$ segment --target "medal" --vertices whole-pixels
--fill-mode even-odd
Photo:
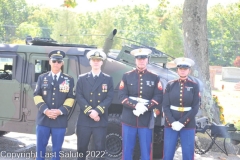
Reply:
[[[107,84],[102,84],[102,92],[107,92]]]
[[[70,89],[69,84],[70,83],[66,80],[64,80],[59,86],[59,91],[61,92],[68,93],[69,91],[69,87]]]

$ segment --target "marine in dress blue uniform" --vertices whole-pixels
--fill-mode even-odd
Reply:
[[[152,133],[152,129],[149,128],[150,119],[153,112],[159,115],[161,110],[162,94],[163,96],[162,86],[159,77],[155,74],[147,70],[148,55],[151,53],[151,49],[142,48],[131,51],[131,54],[135,56],[136,60],[136,69],[135,69],[124,74],[120,83],[119,88],[119,98],[123,105],[122,117],[121,119],[122,123],[123,149],[123,160],[132,160],[134,147],[135,145],[137,134],[139,138],[140,147],[141,151],[141,160],[147,160],[151,159]]]
[[[51,71],[40,75],[38,79],[34,93],[34,101],[38,109],[37,120],[36,118],[37,127],[36,125],[37,145],[37,160],[41,160],[45,159],[46,148],[50,135],[52,139],[52,153],[47,155],[46,156],[51,156],[53,160],[60,160],[59,153],[61,150],[67,126],[67,118],[70,111],[74,102],[74,98],[73,92],[74,82],[73,78],[68,75],[61,72],[61,67],[63,64],[63,59],[66,54],[62,51],[56,50],[49,53],[50,60],[49,62],[51,66]]]
[[[100,50],[92,50],[87,53],[87,58],[89,59],[91,67],[92,67],[92,71],[84,74],[80,75],[77,83],[76,94],[77,102],[80,107],[80,112],[77,123],[77,127],[76,131],[77,137],[77,147],[78,155],[83,155],[83,157],[79,156],[78,159],[81,160],[85,160],[87,155],[91,157],[90,151],[88,151],[88,147],[91,135],[93,136],[94,146],[94,150],[92,156],[97,159],[104,159],[105,155],[105,141],[107,132],[108,116],[108,109],[112,102],[114,94],[113,82],[112,77],[102,72],[101,71],[101,66],[106,58],[106,54]]]
[[[182,154],[183,160],[190,160],[194,159],[194,150],[195,134],[195,130],[196,126],[195,117],[199,109],[200,103],[200,99],[199,88],[198,84],[188,79],[188,75],[190,71],[190,67],[194,65],[194,61],[188,58],[182,58],[178,58],[174,60],[174,61],[178,68],[178,73],[180,78],[169,82],[166,87],[165,92],[163,98],[163,110],[165,117],[164,140],[164,151],[163,160],[172,160],[174,156],[176,146],[179,136],[180,140],[182,149]]]

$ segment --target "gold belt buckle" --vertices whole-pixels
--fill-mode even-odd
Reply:
[[[180,112],[184,112],[184,107],[178,107],[178,111]]]

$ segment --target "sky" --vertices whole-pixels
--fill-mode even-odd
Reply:
[[[158,0],[98,0],[95,2],[90,2],[87,0],[76,0],[76,1],[78,4],[76,8],[74,10],[79,11],[77,12],[96,11],[100,11],[106,8],[109,8],[114,7],[118,5],[130,5],[143,4],[147,4],[147,3],[152,7],[154,7],[159,3]],[[63,4],[64,0],[26,0],[27,3],[31,5],[41,5],[49,7],[59,7]],[[219,3],[223,5],[230,3],[240,2],[240,0],[208,0],[208,6],[211,6]],[[173,5],[178,5],[183,4],[184,0],[170,0],[170,4]]]

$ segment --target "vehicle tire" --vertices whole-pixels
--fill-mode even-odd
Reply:
[[[0,137],[8,133],[9,132],[4,131],[0,131]]]
[[[119,114],[110,114],[108,118],[108,129],[106,139],[106,150],[107,160],[118,160],[122,159],[122,130],[121,121],[120,119],[121,115]],[[140,160],[140,148],[138,140],[138,138],[137,137],[136,144],[134,149],[134,153],[133,160]]]
[[[121,115],[119,114],[110,114],[108,117],[108,124],[106,140],[106,152],[107,160],[120,160],[122,156],[122,130],[120,118]]]

